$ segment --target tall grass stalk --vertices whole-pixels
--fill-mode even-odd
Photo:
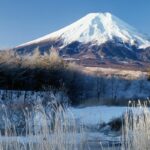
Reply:
[[[148,107],[147,106],[148,102],[144,102],[143,105],[139,100],[137,106],[135,103],[131,104],[132,106],[131,108],[130,106],[124,116],[124,125],[122,129],[122,150],[149,150],[150,148],[150,112]]]

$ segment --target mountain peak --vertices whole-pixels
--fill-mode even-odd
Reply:
[[[98,12],[94,13],[90,13],[85,16],[77,21],[68,26],[57,31],[40,38],[24,44],[20,46],[29,45],[34,43],[38,43],[38,42],[51,40],[59,38],[63,40],[64,44],[65,45],[66,45],[75,41],[78,41],[84,43],[93,42],[99,44],[99,45],[113,39],[113,38],[117,38],[120,42],[124,43],[128,43],[132,45],[136,44],[137,47],[143,47],[149,45],[150,45],[150,42],[142,35],[137,32],[135,28],[132,27],[126,23],[115,16],[108,12],[103,13]]]
[[[85,16],[97,16],[102,15],[107,16],[111,16],[113,15],[109,12],[91,12],[93,13],[89,13]]]

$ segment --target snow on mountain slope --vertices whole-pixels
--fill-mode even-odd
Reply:
[[[132,45],[135,45],[140,48],[145,48],[149,46],[150,46],[150,41],[148,41],[146,37],[137,32],[135,28],[132,27],[113,15],[109,13],[91,13],[70,25],[57,31],[37,39],[21,45],[19,46],[24,46],[38,43],[39,42],[57,39],[59,38],[63,40],[64,44],[64,46],[71,43],[75,41],[78,41],[84,43],[90,42],[94,42],[100,45],[108,41],[108,40],[112,40],[113,38],[117,38],[119,42],[128,43]]]

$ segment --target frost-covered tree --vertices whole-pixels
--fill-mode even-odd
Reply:
[[[49,59],[51,63],[57,63],[61,61],[61,59],[57,50],[58,49],[56,49],[52,47],[50,50],[50,52]]]
[[[35,67],[40,67],[41,63],[42,58],[41,60],[42,57],[40,53],[39,47],[37,47],[37,49],[36,47],[34,51],[32,56],[31,54],[31,56],[27,58],[29,60],[27,60],[30,66]]]

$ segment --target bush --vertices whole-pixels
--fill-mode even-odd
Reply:
[[[149,82],[150,80],[150,70],[146,71],[148,72],[148,78],[147,78]]]
[[[120,116],[120,118],[111,119],[113,120],[108,123],[108,124],[111,128],[111,130],[116,131],[120,131],[122,128],[123,124],[123,120]]]

